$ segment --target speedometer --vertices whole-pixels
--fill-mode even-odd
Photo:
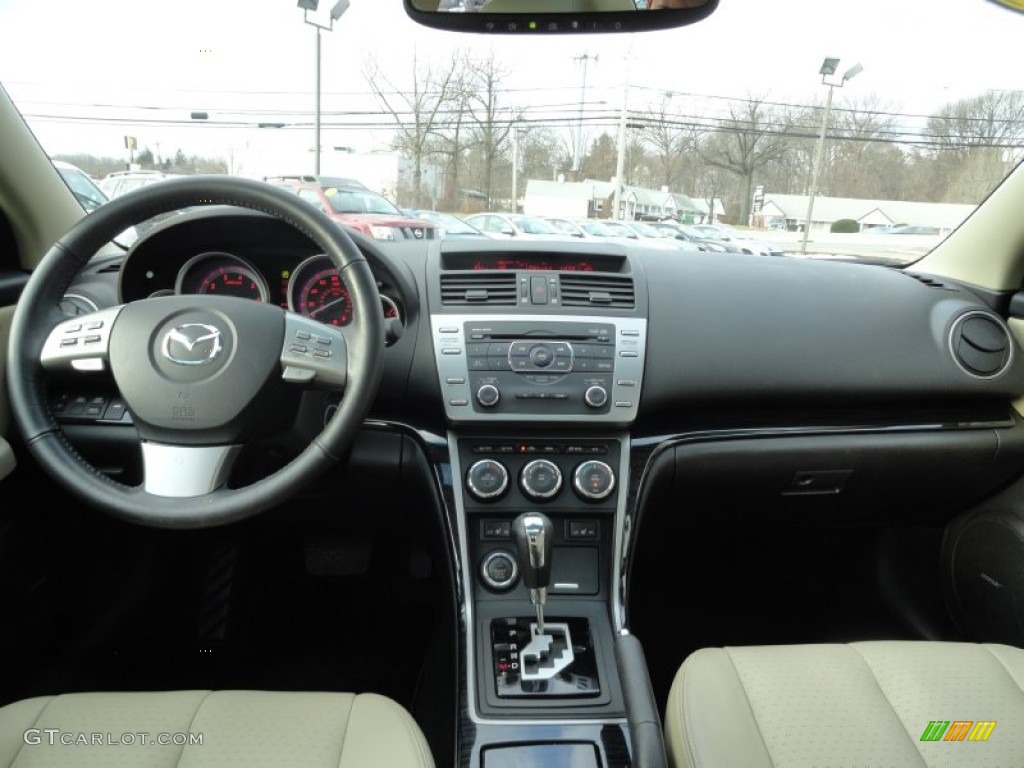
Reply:
[[[293,311],[326,324],[341,326],[351,323],[353,315],[353,307],[350,292],[330,260],[326,256],[313,256],[299,264],[292,274],[289,282],[288,295],[289,308]]]
[[[349,324],[352,319],[352,300],[347,287],[334,267],[313,273],[300,287],[298,305],[301,314],[326,324],[341,326]]]

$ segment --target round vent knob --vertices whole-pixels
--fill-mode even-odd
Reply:
[[[982,378],[990,378],[1000,375],[1008,366],[1012,356],[1012,341],[1008,331],[998,319],[985,312],[975,311],[964,314],[955,322],[951,331],[950,348],[954,358],[964,371],[971,375]]]

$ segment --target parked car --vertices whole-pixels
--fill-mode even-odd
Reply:
[[[110,199],[116,198],[130,191],[144,187],[164,180],[181,177],[181,174],[173,174],[155,170],[130,170],[113,172],[106,175],[99,185],[104,194]]]
[[[702,236],[686,226],[672,221],[648,221],[648,225],[676,239],[690,244],[697,250],[720,252],[740,252],[739,248],[727,242],[716,240]]]
[[[409,209],[404,211],[408,215],[414,218],[434,222],[439,228],[439,236],[448,239],[479,238],[487,238],[485,234],[463,219],[453,214],[430,210],[418,209]]]
[[[768,256],[785,256],[785,251],[780,245],[759,239],[748,234],[721,224],[696,224],[689,227],[710,239],[734,245],[743,253]]]
[[[92,178],[81,169],[70,163],[59,160],[52,160],[53,164],[83,207],[88,212],[94,211],[108,201],[107,195],[103,192]]]
[[[822,161],[828,191],[900,189],[978,204],[961,225],[927,252],[884,267],[847,252],[832,260],[673,252],[571,239],[373,240],[281,186],[220,174],[171,179],[129,192],[88,214],[47,158],[55,152],[119,152],[126,129],[262,158],[262,144],[312,148],[312,20],[328,20],[332,3],[185,0],[168,3],[0,1],[0,492],[0,765],[102,768],[765,768],[1022,767],[1024,747],[1024,164],[1009,162],[1020,141],[1020,16],[993,2],[734,0],[631,14],[511,12],[449,14],[476,35],[437,32],[403,18],[400,2],[358,3],[324,39],[324,146],[358,136],[388,147],[404,136],[392,113],[366,96],[374,83],[389,96],[441,96],[438,74],[461,83],[430,132],[413,133],[423,109],[399,110],[424,152],[447,151],[457,129],[464,165],[429,176],[465,200],[512,198],[512,147],[490,158],[485,142],[504,135],[545,178],[558,172],[534,161],[563,124],[576,122],[582,65],[589,66],[583,116],[594,150],[580,167],[611,169],[611,135],[631,112],[650,151],[633,151],[620,176],[658,173],[651,141],[657,128],[707,131],[701,142],[728,170],[685,152],[677,169],[708,195],[748,205],[751,178],[736,148],[763,150],[752,180],[807,187],[825,92],[817,64],[824,50],[863,51],[864,75],[846,61],[827,82],[844,85]],[[493,111],[469,109],[461,80],[498,74]],[[108,242],[131,221],[182,208],[126,250]],[[863,143],[841,129],[856,115],[893,124]],[[712,13],[686,30],[616,32],[651,18],[660,25]],[[948,114],[1008,114],[995,125],[973,117],[950,143]],[[183,105],[245,110],[197,124]],[[293,108],[286,129],[268,134],[253,121]],[[380,76],[364,84],[358,65],[375,52]]]
[[[942,232],[939,227],[927,225],[902,225],[891,228],[887,234],[912,235],[938,235]]]
[[[695,251],[700,249],[688,241],[677,239],[663,230],[656,228],[645,222],[628,220],[612,222],[622,228],[627,229],[636,235],[639,243],[645,246],[676,251]]]
[[[560,217],[543,217],[547,221],[563,234],[580,239],[595,239],[603,236],[589,230],[576,221],[568,218]]]
[[[628,244],[636,241],[638,236],[630,230],[617,227],[610,220],[585,218],[587,219],[575,219],[574,223],[590,236]]]
[[[265,177],[265,181],[294,193],[334,220],[377,240],[431,240],[438,237],[438,226],[431,221],[407,216],[393,203],[356,180],[342,177],[305,175]]]
[[[569,240],[571,236],[563,234],[560,230],[543,218],[514,213],[489,212],[475,214],[465,217],[466,221],[490,237],[500,239],[513,238],[557,240]]]

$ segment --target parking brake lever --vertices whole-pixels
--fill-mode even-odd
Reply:
[[[544,632],[544,606],[546,602],[547,590],[551,577],[551,563],[553,543],[553,526],[551,520],[544,514],[537,512],[527,512],[519,515],[512,523],[512,537],[518,558],[523,582],[529,590],[530,599],[535,608],[538,622],[537,630],[540,635]]]

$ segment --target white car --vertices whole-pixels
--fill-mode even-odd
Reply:
[[[785,254],[781,246],[757,238],[740,231],[724,225],[698,224],[690,227],[705,237],[734,245],[743,253],[767,256],[781,256]]]
[[[516,238],[527,239],[558,240],[573,240],[572,236],[564,233],[544,218],[514,213],[480,213],[464,217],[466,221],[489,236],[498,239]]]

